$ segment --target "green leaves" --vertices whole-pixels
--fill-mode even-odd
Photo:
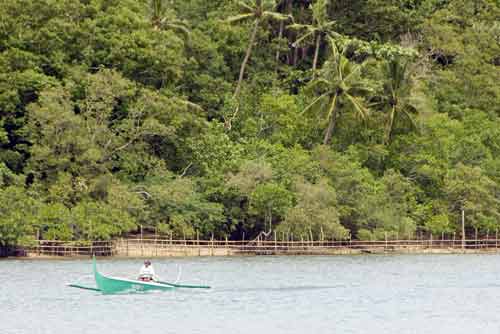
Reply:
[[[9,246],[16,245],[26,237],[34,232],[33,227],[34,223],[36,220],[36,211],[38,202],[29,195],[23,188],[12,186],[10,187],[0,188],[0,245],[5,246]]]
[[[148,194],[147,202],[148,206],[146,223],[151,226],[157,225],[162,227],[163,233],[172,233],[173,237],[181,238],[188,237],[193,239],[198,231],[201,237],[207,238],[215,231],[223,231],[222,227],[225,221],[220,204],[209,202],[203,195],[196,191],[195,184],[190,180],[182,178],[177,178],[169,180],[163,179],[161,183],[156,183],[146,187]]]
[[[109,239],[142,228],[179,237],[211,237],[250,238],[270,229],[315,238],[398,238],[412,237],[417,230],[435,234],[456,232],[462,207],[465,211],[467,233],[497,230],[500,173],[499,88],[498,6],[492,1],[381,1],[288,1],[262,0],[228,1],[145,1],[11,0],[0,6],[0,194],[0,243],[17,245],[37,236],[54,239]]]
[[[475,227],[488,226],[490,221],[497,221],[500,217],[500,199],[498,196],[500,189],[499,185],[494,182],[488,177],[487,177],[479,167],[471,167],[460,164],[454,170],[450,171],[446,178],[446,184],[445,189],[448,200],[449,200],[450,210],[454,217],[459,217],[461,210],[465,210],[467,223]]]
[[[413,83],[408,68],[409,62],[401,59],[395,59],[384,62],[383,67],[383,73],[386,80],[383,86],[383,98],[388,110],[388,118],[385,133],[385,143],[389,144],[396,125],[397,120],[402,117],[406,118],[415,129],[416,126],[415,116],[418,112],[412,99],[413,87]]]
[[[345,227],[340,224],[337,198],[334,190],[325,178],[316,184],[312,184],[301,180],[294,185],[297,192],[297,204],[292,208],[287,211],[284,221],[278,228],[278,232],[288,233],[292,234],[297,238],[304,238],[309,239],[310,234],[316,240],[332,239],[337,240],[342,240],[348,238],[349,232]]]
[[[123,233],[128,232],[136,228],[136,224],[134,220],[126,211],[121,210],[103,202],[79,202],[72,210],[72,221],[75,226],[76,235],[81,239],[92,240],[108,240]]]
[[[323,141],[323,145],[329,144],[335,128],[339,106],[343,106],[350,105],[363,119],[367,117],[368,112],[363,99],[363,95],[370,91],[371,87],[369,81],[364,78],[362,74],[362,69],[363,65],[349,61],[344,54],[338,51],[336,45],[332,44],[333,53],[331,59],[325,62],[318,78],[310,83],[309,89],[313,91],[316,89],[319,96],[304,110],[307,110],[317,104],[322,103],[322,109],[326,110],[326,119],[328,124]]]

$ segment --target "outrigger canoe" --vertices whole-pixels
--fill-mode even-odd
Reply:
[[[160,281],[154,282],[148,282],[124,278],[114,277],[103,275],[97,269],[96,260],[93,256],[93,269],[94,277],[96,282],[97,288],[83,286],[76,284],[70,284],[69,286],[77,288],[95,291],[99,291],[106,294],[133,292],[140,292],[154,290],[171,290],[179,288],[204,289],[209,289],[209,286],[199,285],[188,285],[178,284]]]

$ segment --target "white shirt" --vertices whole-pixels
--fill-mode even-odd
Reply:
[[[156,277],[154,269],[152,265],[148,265],[150,266],[143,265],[140,271],[139,277],[149,277],[153,279],[156,279]]]

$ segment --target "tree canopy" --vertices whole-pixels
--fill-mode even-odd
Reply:
[[[466,233],[486,234],[499,229],[500,219],[500,34],[498,1],[492,0],[358,0],[346,1],[324,0],[189,0],[8,0],[0,5],[0,246],[27,244],[34,238],[58,240],[104,240],[139,231],[183,237],[246,239],[271,231],[302,238],[357,239],[410,238],[419,233],[447,234],[461,233],[461,210],[465,213]]]

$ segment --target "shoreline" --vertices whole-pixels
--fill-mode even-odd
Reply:
[[[142,258],[205,257],[268,256],[272,255],[287,256],[333,256],[382,254],[387,255],[410,254],[494,254],[500,252],[500,239],[464,240],[406,240],[364,241],[353,240],[343,241],[292,241],[262,240],[257,239],[248,241],[210,240],[177,240],[155,239],[137,239],[125,238],[106,241],[89,241],[82,245],[76,245],[72,242],[39,240],[35,246],[11,248],[10,252],[5,252],[1,255],[9,255],[15,258],[44,259],[85,259],[93,255],[100,257],[121,258]]]
[[[491,255],[500,253],[500,249],[485,248],[481,249],[430,248],[400,249],[385,250],[381,249],[354,249],[347,248],[343,249],[321,249],[277,251],[273,251],[257,252],[253,251],[243,252],[232,252],[229,250],[218,249],[220,251],[211,253],[207,252],[200,252],[186,251],[162,252],[162,254],[153,254],[148,252],[131,254],[97,255],[99,258],[122,259],[158,258],[156,259],[167,258],[220,257],[249,257],[272,256],[282,256],[286,257],[301,256],[333,256],[390,255],[398,256],[403,255]],[[71,255],[38,254],[30,252],[23,256],[11,256],[5,257],[2,259],[21,260],[83,260],[91,258],[91,254]]]

